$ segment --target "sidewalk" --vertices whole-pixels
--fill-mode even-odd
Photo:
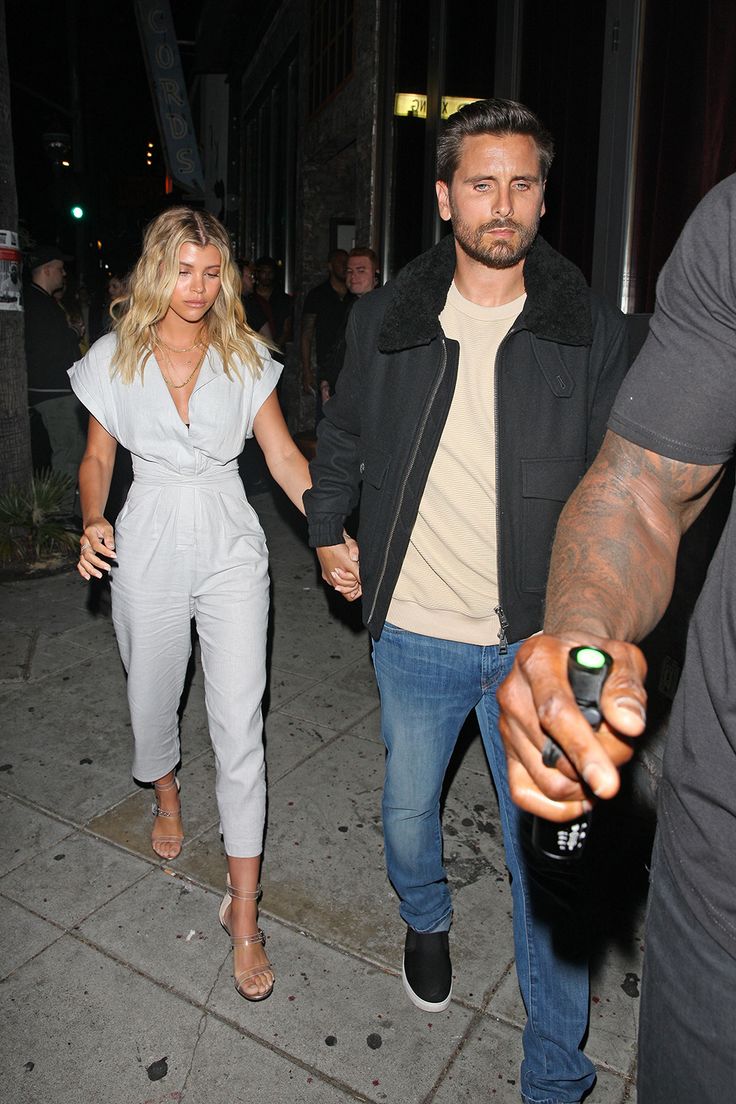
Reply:
[[[404,931],[383,865],[380,807],[383,759],[377,700],[366,633],[354,627],[356,611],[328,596],[319,581],[298,517],[267,491],[252,500],[268,536],[273,584],[273,628],[266,740],[270,798],[261,920],[277,979],[273,996],[262,1004],[249,1004],[233,990],[229,941],[216,920],[225,874],[214,795],[214,766],[206,728],[200,667],[196,666],[182,721],[182,790],[186,844],[178,861],[158,864],[149,845],[151,794],[130,779],[130,737],[123,678],[104,591],[91,613],[89,591],[75,573],[0,585],[0,743],[0,998],[3,1099],[13,1104],[165,1104],[231,1104],[236,1101],[330,1104],[347,1101],[517,1104],[523,1012],[515,980],[508,891],[494,794],[482,750],[471,726],[456,757],[444,811],[446,858],[456,903],[453,933],[454,998],[447,1012],[433,1018],[411,1007],[399,980]],[[624,882],[598,905],[589,1050],[601,1070],[589,1104],[622,1104],[636,1099],[633,1082],[643,899],[641,863],[629,878],[624,860]]]

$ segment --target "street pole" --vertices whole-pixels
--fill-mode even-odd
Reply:
[[[84,180],[85,165],[84,134],[79,75],[78,28],[79,10],[78,0],[66,0],[68,62],[69,66],[71,116],[72,124],[72,169],[80,180]],[[86,272],[88,227],[85,227],[85,219],[80,219],[75,225],[75,247],[78,285],[82,288],[86,283]],[[87,216],[89,217],[88,198],[85,194],[81,199]]]
[[[30,481],[32,469],[27,393],[27,379],[24,340],[24,319],[22,310],[15,308],[0,311],[0,363],[3,367],[0,377],[0,492],[16,485],[26,486]],[[6,40],[5,0],[0,0],[0,230],[7,234],[9,243],[18,232],[18,210],[11,120],[10,87]],[[3,265],[10,265],[13,261],[3,261]]]

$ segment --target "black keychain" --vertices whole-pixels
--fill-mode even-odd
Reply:
[[[600,708],[600,695],[613,663],[612,657],[603,650],[590,646],[578,646],[570,650],[568,657],[568,676],[576,702],[582,714],[594,730],[598,729],[602,720]],[[532,842],[535,849],[550,859],[566,861],[581,859],[590,830],[591,813],[587,812],[572,821],[558,823],[539,817],[533,817]],[[557,743],[549,736],[542,752],[542,760],[546,767],[554,767],[564,753]]]

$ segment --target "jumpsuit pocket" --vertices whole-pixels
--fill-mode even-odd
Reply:
[[[265,554],[266,548],[265,536],[256,512],[244,496],[240,497],[227,492],[219,491],[218,496],[220,507],[221,521],[226,539],[233,542],[243,538],[256,550]]]
[[[520,565],[520,585],[524,592],[544,592],[547,581],[550,554],[558,519],[564,505],[585,471],[585,457],[580,457],[548,459],[522,459],[522,535]]]
[[[158,487],[137,487],[133,484],[115,522],[114,527],[116,535],[122,529],[145,529],[149,535],[155,533],[162,490]]]

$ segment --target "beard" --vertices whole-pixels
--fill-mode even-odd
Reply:
[[[526,257],[538,233],[540,216],[537,217],[532,225],[524,225],[509,219],[494,219],[473,229],[460,218],[456,210],[451,204],[452,224],[453,234],[458,244],[469,257],[490,268],[499,269],[512,268]],[[485,238],[487,232],[496,229],[510,229],[515,231],[517,236],[513,241],[500,241],[488,242]]]

